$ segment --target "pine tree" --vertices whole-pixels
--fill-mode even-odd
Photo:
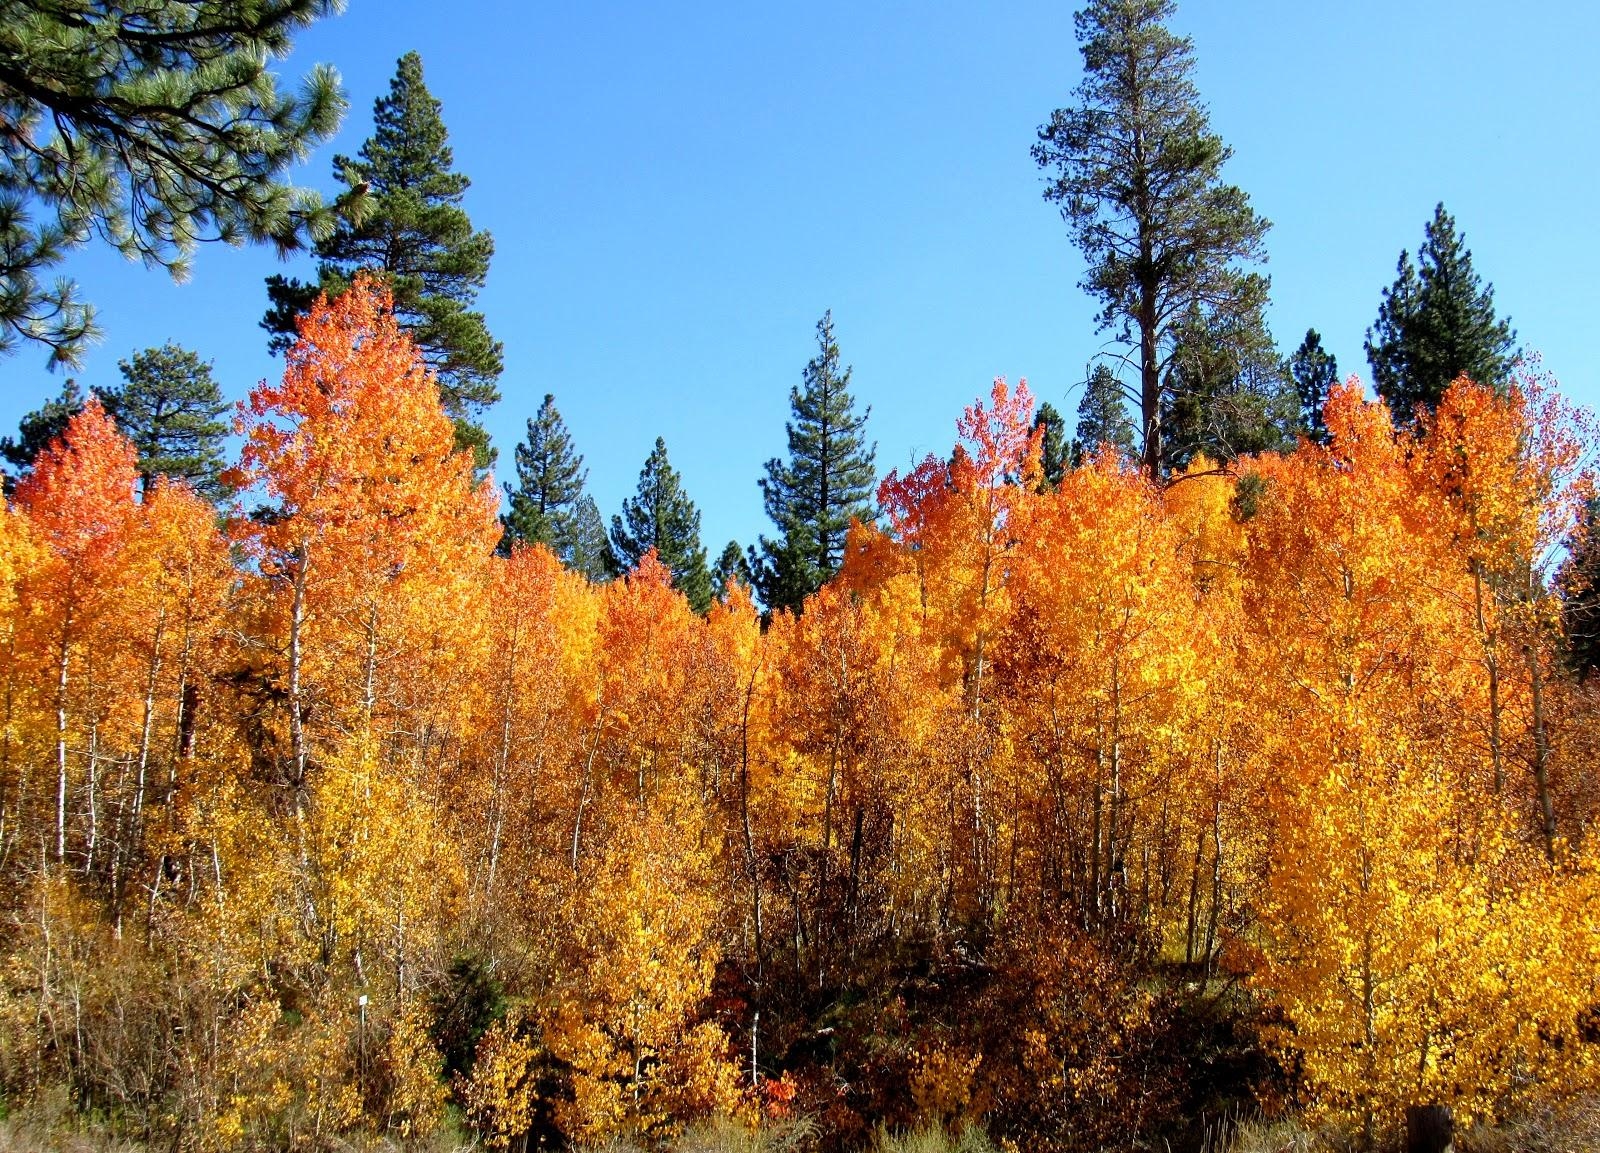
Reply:
[[[748,555],[753,582],[768,609],[799,609],[804,600],[839,569],[851,520],[872,521],[875,445],[867,445],[863,431],[871,409],[857,416],[849,390],[851,368],[841,370],[830,310],[816,324],[818,354],[805,367],[802,385],[791,389],[792,420],[786,425],[789,460],[769,459],[760,483],[765,510],[781,534],[776,541],[763,537]]]
[[[604,520],[592,496],[585,495],[574,505],[569,555],[565,558],[568,567],[596,583],[608,581],[621,574],[621,566],[611,546]]]
[[[1041,465],[1046,487],[1052,488],[1059,484],[1072,464],[1072,447],[1067,440],[1064,417],[1048,402],[1042,402],[1036,412],[1033,423],[1033,429],[1041,431]]]
[[[1219,463],[1243,455],[1288,449],[1298,426],[1299,406],[1294,388],[1260,312],[1221,318],[1202,308],[1194,308],[1181,329],[1176,354],[1167,368],[1167,410],[1163,419],[1167,438],[1166,458],[1171,468],[1183,468],[1200,453]]]
[[[1432,411],[1456,377],[1464,376],[1498,390],[1506,386],[1515,357],[1515,334],[1508,321],[1496,318],[1492,285],[1483,285],[1473,268],[1471,254],[1441,202],[1426,229],[1415,267],[1406,251],[1401,251],[1395,283],[1384,291],[1377,322],[1367,333],[1366,350],[1376,387],[1401,425],[1411,425],[1419,408]]]
[[[1171,466],[1162,421],[1171,408],[1166,392],[1184,318],[1203,303],[1220,331],[1260,310],[1269,285],[1265,277],[1245,267],[1264,259],[1263,239],[1270,224],[1255,214],[1244,191],[1222,182],[1221,169],[1232,153],[1212,131],[1194,82],[1192,41],[1174,35],[1163,23],[1174,14],[1173,0],[1093,0],[1074,17],[1085,68],[1074,107],[1055,110],[1032,151],[1037,164],[1055,174],[1044,195],[1057,204],[1089,266],[1081,286],[1101,302],[1101,328],[1116,328],[1138,342],[1133,357],[1139,368],[1139,417],[1145,471],[1154,478]]]
[[[1300,400],[1300,423],[1307,436],[1315,443],[1326,443],[1327,431],[1323,419],[1323,409],[1332,387],[1339,382],[1337,360],[1324,349],[1318,331],[1309,328],[1304,339],[1289,361],[1288,371],[1295,384]]]
[[[0,438],[0,455],[12,469],[7,485],[8,492],[12,480],[29,469],[41,451],[64,432],[72,417],[82,410],[87,398],[75,379],[69,377],[64,383],[61,393],[20,419],[18,437]]]
[[[317,245],[318,283],[310,285],[276,276],[267,280],[271,307],[261,325],[273,334],[269,346],[277,352],[293,344],[296,318],[305,312],[320,291],[338,296],[358,270],[381,272],[393,291],[397,318],[435,373],[447,413],[456,422],[458,447],[473,447],[480,469],[493,460],[485,431],[475,419],[500,397],[495,385],[502,370],[502,345],[491,337],[482,314],[470,309],[486,279],[494,245],[488,232],[475,232],[461,203],[471,181],[455,171],[439,101],[426,89],[421,57],[412,51],[401,58],[388,94],[374,103],[374,130],[355,159],[334,157],[334,175],[354,189],[365,189],[368,208],[360,224],[343,223]]]
[[[291,187],[283,179],[289,168],[336,131],[346,105],[334,69],[318,65],[294,95],[280,93],[274,61],[289,56],[296,33],[343,6],[338,0],[208,0],[204,4],[171,0],[74,0],[70,3],[6,0],[0,8],[0,187],[0,353],[13,352],[22,338],[46,346],[53,364],[76,365],[85,346],[98,336],[92,307],[79,299],[72,281],[43,282],[40,275],[94,236],[104,239],[128,257],[169,269],[180,280],[199,241],[272,243],[281,253],[297,249],[331,228],[335,214],[314,191]],[[341,202],[346,210],[359,211],[358,195]]]
[[[561,560],[571,566],[578,506],[583,497],[587,471],[583,466],[583,457],[574,450],[571,437],[554,403],[553,395],[547,393],[535,417],[527,420],[527,438],[513,450],[518,484],[504,486],[509,498],[509,511],[501,518],[506,530],[501,547],[507,554],[515,543],[536,543],[548,544]]]
[[[747,587],[751,585],[749,568],[744,551],[736,540],[730,540],[724,548],[712,568],[713,594],[721,598],[730,578]]]
[[[674,587],[683,593],[696,612],[705,613],[712,602],[711,578],[706,551],[700,541],[700,513],[682,488],[681,477],[670,465],[664,440],[659,437],[640,474],[636,495],[624,502],[622,515],[612,518],[611,545],[620,566],[630,570],[653,548],[662,564],[672,573]]]
[[[1071,449],[1074,464],[1079,463],[1103,444],[1111,444],[1124,455],[1131,457],[1134,451],[1135,432],[1127,411],[1121,383],[1109,367],[1099,363],[1090,374],[1077,410],[1078,420]]]
[[[162,475],[188,481],[200,495],[215,502],[229,491],[218,478],[225,465],[223,447],[230,425],[221,418],[229,409],[212,374],[212,366],[190,351],[170,343],[145,350],[118,364],[126,383],[101,393],[105,408],[138,451],[141,490],[147,493],[154,478]]]

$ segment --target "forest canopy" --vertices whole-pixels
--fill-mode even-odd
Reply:
[[[361,278],[306,317],[280,383],[259,385],[238,412],[244,451],[223,479],[250,498],[223,524],[183,480],[141,484],[135,449],[92,397],[34,462],[0,521],[0,627],[5,725],[0,745],[0,856],[8,921],[0,1071],[12,1101],[62,1086],[133,1135],[205,1149],[430,1133],[450,1106],[493,1149],[532,1133],[577,1142],[670,1135],[695,1117],[812,1118],[830,1144],[863,1141],[873,1124],[984,1122],[997,1139],[1064,1151],[1123,1139],[1134,1102],[1146,1137],[1178,1134],[1193,1111],[1249,1101],[1374,1133],[1420,1102],[1488,1120],[1596,1088],[1600,885],[1593,840],[1600,697],[1568,664],[1557,565],[1591,508],[1588,428],[1536,374],[1495,390],[1458,379],[1413,434],[1349,381],[1328,396],[1325,442],[1192,469],[1163,486],[1109,444],[1046,484],[1029,389],[999,381],[958,420],[955,447],[878,486],[885,526],[854,523],[837,576],[765,622],[736,579],[699,615],[652,549],[621,580],[592,584],[539,543],[502,551],[494,504],[381,284]]]

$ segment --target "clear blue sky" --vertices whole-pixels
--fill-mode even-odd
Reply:
[[[498,247],[481,305],[505,350],[504,400],[487,419],[509,478],[511,449],[545,392],[553,392],[590,470],[590,488],[608,519],[628,493],[659,434],[703,513],[707,549],[768,531],[755,482],[767,457],[783,453],[788,392],[813,350],[813,324],[830,307],[859,402],[869,405],[881,472],[951,445],[956,415],[996,375],[1021,376],[1072,419],[1074,388],[1101,342],[1078,282],[1083,269],[1028,154],[1037,126],[1069,98],[1080,74],[1069,3],[582,4],[351,0],[347,12],[309,31],[282,72],[291,82],[314,60],[340,69],[352,103],[344,131],[297,178],[328,189],[333,152],[354,152],[371,130],[371,108],[405,50],[420,50],[470,189],[465,207]],[[1523,5],[1411,0],[1313,5],[1188,1],[1175,27],[1195,40],[1198,81],[1217,131],[1237,152],[1226,173],[1271,222],[1272,330],[1286,353],[1315,325],[1345,371],[1367,372],[1361,344],[1402,247],[1414,250],[1437,200],[1453,211],[1502,311],[1580,403],[1600,400],[1593,326],[1600,238],[1596,223],[1599,8],[1565,0]],[[119,358],[171,338],[211,359],[232,398],[282,367],[264,352],[262,278],[277,270],[306,275],[309,260],[283,268],[268,252],[206,247],[185,286],[92,248],[67,267],[98,306],[106,337],[78,376],[88,384],[115,383]],[[27,348],[0,364],[0,429],[60,389],[38,350]]]

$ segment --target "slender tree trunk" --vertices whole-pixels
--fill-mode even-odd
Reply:
[[[764,974],[763,916],[759,867],[754,844],[750,798],[750,717],[758,669],[753,669],[746,686],[741,723],[740,803],[744,853],[751,891],[756,969],[756,983],[759,994]]]
[[[839,736],[836,731],[830,747],[825,789],[823,835],[818,898],[814,914],[815,922],[812,936],[817,950],[817,972],[819,988],[823,983],[825,978],[826,955],[824,930],[828,897],[827,891],[830,878],[832,822],[837,775]]]
[[[573,873],[577,874],[581,840],[581,833],[585,812],[591,789],[592,766],[597,754],[606,710],[601,706],[597,713],[596,720],[590,735],[590,744],[581,774],[579,794],[570,851],[570,866]]]
[[[376,659],[378,640],[378,605],[374,600],[369,606],[364,628],[366,635],[366,643],[363,661],[363,686],[362,707],[365,735],[370,749],[376,705],[375,693]]]
[[[288,661],[288,681],[292,769],[292,786],[295,793],[295,808],[298,819],[301,808],[300,792],[303,787],[307,770],[308,754],[304,725],[304,708],[302,682],[306,592],[310,565],[309,546],[303,546],[293,570]]]
[[[1186,931],[1185,963],[1190,964],[1194,963],[1198,920],[1199,879],[1206,833],[1203,829],[1196,837],[1189,892]]]
[[[191,607],[186,606],[182,645],[179,655],[179,665],[177,681],[177,706],[173,755],[169,761],[168,778],[164,801],[169,806],[176,791],[179,764],[193,758],[199,695],[191,674],[194,650],[194,621]]]
[[[511,750],[516,700],[516,663],[520,647],[521,620],[513,621],[508,645],[504,653],[505,673],[502,683],[503,704],[502,708],[500,740],[494,764],[491,803],[491,838],[488,869],[485,891],[491,905],[498,869],[507,800],[505,796]]]
[[[1551,750],[1547,726],[1542,665],[1536,636],[1525,648],[1529,668],[1533,718],[1534,760],[1533,765],[1541,823],[1541,830],[1548,861],[1554,864],[1556,857],[1556,821],[1549,785],[1549,767]]]
[[[304,718],[304,701],[302,684],[306,598],[310,565],[309,545],[302,545],[291,576],[291,605],[289,646],[288,693],[291,745],[291,773],[290,788],[297,857],[300,868],[299,883],[308,933],[313,935],[320,921],[312,888],[312,866],[306,838],[306,787],[309,757]]]
[[[1161,395],[1156,295],[1154,285],[1141,285],[1138,318],[1140,334],[1140,400],[1143,437],[1143,467],[1147,476],[1153,480],[1159,479],[1164,450],[1162,431]],[[1151,257],[1148,242],[1141,240],[1142,257],[1147,263]]]
[[[1108,895],[1108,910],[1113,921],[1120,919],[1122,912],[1119,902],[1120,867],[1118,843],[1121,832],[1121,813],[1124,802],[1122,782],[1122,749],[1120,739],[1120,680],[1118,667],[1113,661],[1112,676],[1112,725],[1110,754],[1111,773],[1108,827],[1106,840],[1105,883]]]
[[[55,699],[56,713],[56,741],[55,756],[57,771],[56,836],[55,857],[57,863],[64,862],[66,843],[68,776],[67,715],[70,659],[70,645],[73,616],[70,596],[59,636],[57,656],[57,679]]]
[[[864,816],[864,809],[858,803],[854,809],[853,831],[851,840],[849,874],[845,905],[846,911],[845,924],[853,944],[859,890],[861,858],[863,848]]]
[[[1475,610],[1477,627],[1483,642],[1488,680],[1490,732],[1489,740],[1494,791],[1496,795],[1503,793],[1505,784],[1503,758],[1502,711],[1498,666],[1497,631],[1489,627],[1485,607],[1485,593],[1481,562],[1474,560],[1472,568],[1474,583]]]
[[[164,605],[159,612],[147,674],[137,761],[133,813],[136,826],[142,816],[144,805],[150,754],[153,741],[156,710],[156,692],[162,663],[166,610]]]
[[[98,771],[99,751],[98,746],[99,720],[96,716],[90,723],[87,763],[87,812],[89,824],[84,867],[85,876],[93,875],[99,839],[98,802]]]
[[[512,707],[508,699],[502,718],[500,742],[495,759],[491,790],[491,836],[485,893],[492,904],[502,840],[506,802],[505,783],[508,773],[512,726]]]
[[[1359,1095],[1363,1120],[1363,1148],[1369,1151],[1374,1148],[1374,1129],[1375,1119],[1368,1088],[1376,1082],[1376,1031],[1375,980],[1371,929],[1363,930],[1361,961],[1364,1054],[1363,1061],[1369,1074]]]
[[[146,680],[139,745],[136,761],[132,812],[121,851],[122,861],[116,866],[112,889],[113,914],[117,932],[120,937],[122,920],[123,891],[142,847],[143,819],[150,753],[153,740],[156,709],[156,694],[162,661],[162,651],[167,609],[163,606],[159,609]]]
[[[12,733],[14,718],[16,665],[15,634],[6,638],[6,661],[4,679],[3,717],[0,715],[0,873],[4,872],[9,862],[11,843],[17,823],[11,820],[7,804],[12,771]],[[22,783],[19,779],[16,800],[19,822],[21,813]]]
[[[1213,965],[1216,954],[1222,892],[1223,850],[1221,832],[1221,803],[1219,795],[1214,804],[1212,835],[1213,846],[1211,902],[1205,942],[1204,957],[1208,982],[1213,975]]]
[[[1096,779],[1093,792],[1092,837],[1090,860],[1090,900],[1088,909],[1097,925],[1101,915],[1103,903],[1101,868],[1103,849],[1102,817],[1104,806],[1102,781],[1104,752],[1103,747],[1097,751],[1096,761],[1097,765]]]

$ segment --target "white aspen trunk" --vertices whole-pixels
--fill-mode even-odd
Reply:
[[[68,779],[67,720],[67,700],[69,681],[70,636],[73,616],[69,600],[69,606],[61,629],[57,658],[56,713],[56,741],[55,756],[57,771],[56,837],[55,858],[58,864],[64,862],[66,846],[66,823]]]

